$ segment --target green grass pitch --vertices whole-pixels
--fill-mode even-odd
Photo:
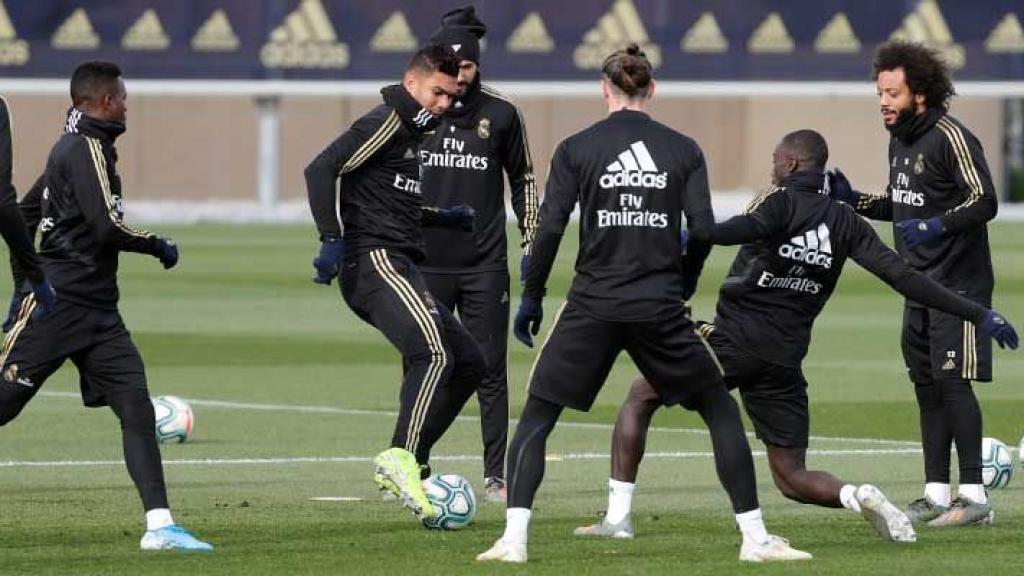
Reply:
[[[662,411],[656,418],[635,501],[636,540],[627,542],[573,541],[571,528],[594,517],[605,507],[611,423],[635,370],[625,355],[620,360],[591,413],[568,412],[551,438],[546,478],[537,498],[527,567],[478,565],[472,558],[497,539],[504,524],[503,507],[481,503],[475,525],[463,532],[428,532],[395,503],[377,500],[369,461],[390,439],[400,374],[398,356],[377,332],[357,320],[345,307],[336,288],[312,284],[310,261],[317,247],[311,227],[204,226],[162,229],[181,243],[182,262],[168,273],[149,257],[122,256],[122,312],[145,358],[151,392],[194,398],[197,422],[192,442],[162,447],[170,495],[176,519],[218,547],[212,555],[142,553],[137,548],[143,525],[139,501],[122,463],[117,422],[110,410],[85,410],[76,395],[78,375],[70,365],[54,376],[18,420],[0,430],[0,573],[421,574],[505,574],[902,573],[986,573],[1016,570],[1024,528],[1024,471],[1006,489],[990,494],[997,511],[995,526],[945,530],[921,530],[914,546],[883,543],[858,515],[786,502],[773,487],[762,455],[756,458],[761,500],[769,529],[816,555],[812,562],[797,566],[741,566],[737,561],[739,542],[725,495],[717,483],[698,419],[680,410]],[[901,505],[920,494],[922,478],[921,456],[913,451],[918,423],[912,389],[904,374],[899,349],[901,298],[852,263],[818,325],[806,365],[812,405],[812,467],[822,467],[854,482],[875,482]],[[996,383],[977,386],[985,415],[985,431],[1015,447],[1024,430],[1024,354],[996,350]],[[1024,225],[999,224],[990,227],[997,278],[996,306],[1023,329],[1024,323]],[[435,449],[434,470],[464,474],[481,490],[480,433],[473,399],[463,417]],[[735,251],[715,249],[694,304],[697,317],[712,316],[716,290]],[[546,330],[571,277],[576,230],[566,236],[546,302]],[[510,345],[510,390],[513,418],[520,412],[533,352],[513,341]],[[360,498],[349,502],[311,500],[325,495]]]

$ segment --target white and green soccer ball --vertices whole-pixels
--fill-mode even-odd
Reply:
[[[436,518],[423,520],[423,524],[428,528],[447,530],[455,530],[464,528],[472,522],[476,512],[476,498],[471,484],[463,476],[452,474],[431,475],[423,481],[422,486],[428,499],[439,514]]]
[[[984,486],[990,490],[1002,488],[1008,485],[1013,473],[1013,464],[1010,449],[1002,442],[997,439],[987,437],[982,439],[982,477]]]
[[[151,399],[155,413],[155,421],[156,437],[160,443],[182,443],[188,440],[191,436],[194,423],[194,416],[191,406],[184,400],[175,396],[158,396]]]

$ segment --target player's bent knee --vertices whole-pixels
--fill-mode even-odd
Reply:
[[[155,434],[155,412],[148,393],[142,390],[133,390],[109,394],[106,399],[108,404],[120,420],[122,429],[145,434]]]
[[[652,412],[661,406],[661,401],[660,396],[655,388],[645,379],[641,377],[635,380],[631,386],[626,401],[626,403],[637,409],[641,409]]]

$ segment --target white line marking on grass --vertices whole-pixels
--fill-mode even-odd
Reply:
[[[193,405],[232,410],[244,410],[308,413],[366,416],[397,417],[397,411],[341,408],[329,406],[250,403],[190,398],[185,399]],[[920,447],[920,442],[888,439],[817,436],[812,435],[808,438],[812,441],[900,446],[909,447]],[[556,425],[561,428],[591,429],[606,431],[613,429],[613,424],[561,421]],[[708,436],[709,432],[705,429],[691,428],[651,427],[649,432],[666,433],[678,433]],[[39,395],[62,398],[81,398],[79,393],[55,391],[41,391]],[[479,416],[458,416],[457,421],[479,422]],[[747,437],[755,438],[754,432],[747,432]],[[516,423],[518,419],[511,419],[510,423]]]
[[[342,502],[354,502],[361,501],[364,499],[359,497],[335,496],[323,496],[321,497],[312,497],[308,499],[311,501]]]
[[[166,466],[273,465],[319,463],[370,463],[375,458],[371,456],[349,456],[317,457],[306,457],[262,458],[169,459],[162,462]],[[60,461],[0,461],[0,468],[45,468],[78,467],[123,466],[123,460],[62,460]],[[865,456],[918,454],[922,451],[918,448],[885,448],[879,449],[820,450],[812,449],[807,451],[808,455],[817,456]],[[703,451],[671,451],[645,453],[645,458],[676,459],[713,458],[713,452]],[[547,455],[549,461],[605,460],[609,458],[608,453],[567,453]],[[480,461],[480,455],[441,455],[431,457],[436,461]],[[752,453],[757,457],[764,457],[767,453],[759,450]]]

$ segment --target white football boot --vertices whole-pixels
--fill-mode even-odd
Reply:
[[[499,538],[491,548],[475,557],[477,561],[497,561],[511,563],[527,563],[527,548],[525,543],[519,544],[514,544]]]
[[[890,541],[910,543],[916,542],[916,533],[907,514],[892,504],[878,488],[869,484],[865,484],[858,487],[854,495],[860,505],[862,514],[874,527],[880,536]]]
[[[809,560],[813,558],[812,554],[792,548],[787,540],[781,537],[769,534],[767,540],[763,543],[757,543],[752,541],[744,540],[738,559],[745,562],[767,562]]]

